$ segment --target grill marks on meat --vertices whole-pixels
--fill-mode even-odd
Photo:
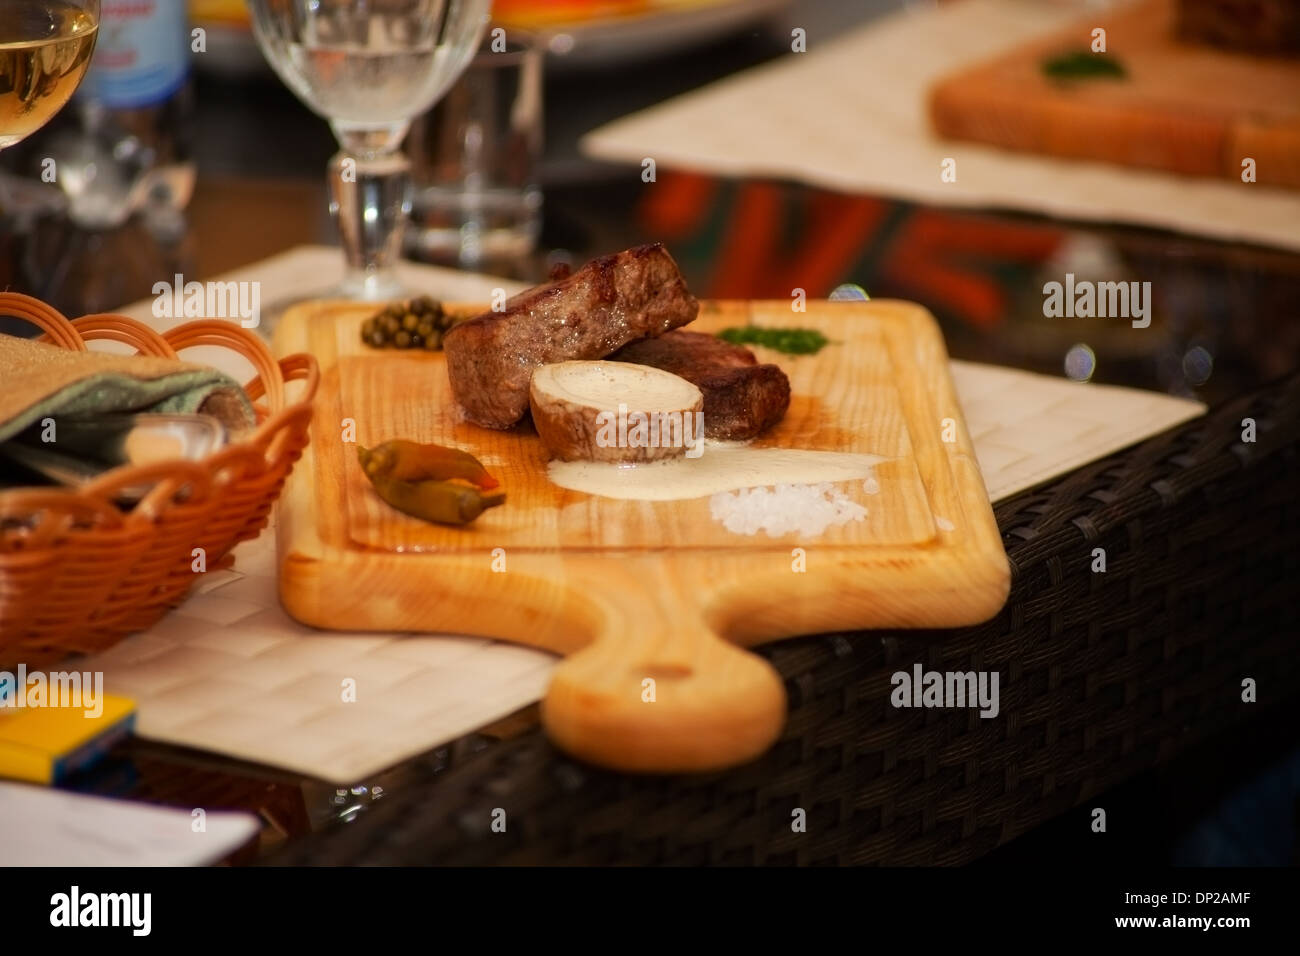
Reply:
[[[657,338],[632,343],[611,357],[616,360],[655,367],[675,374],[696,385],[702,392],[705,437],[721,440],[748,440],[780,421],[787,411],[790,400],[790,381],[777,365],[759,363],[750,349],[728,343],[709,335],[685,331],[671,331]]]
[[[528,410],[530,379],[535,368],[560,361],[602,359],[631,342],[657,336],[695,320],[699,304],[689,292],[673,259],[660,243],[654,243],[596,259],[571,275],[526,291],[507,300],[503,312],[487,312],[449,330],[443,344],[452,392],[470,420],[486,427],[507,428],[518,422]]]

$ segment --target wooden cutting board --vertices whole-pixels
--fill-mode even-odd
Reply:
[[[1300,188],[1300,59],[1250,56],[1177,39],[1173,0],[1150,0],[1135,7],[1095,11],[1064,32],[1015,49],[993,61],[963,70],[940,81],[931,91],[930,115],[940,136],[1067,158],[1102,161],[1241,181],[1244,158],[1254,159],[1257,183]],[[1042,73],[1046,57],[1077,50],[1090,52],[1095,28],[1106,30],[1106,52],[1091,55],[1111,57],[1127,71],[1127,77],[1055,80]]]
[[[925,309],[905,302],[809,302],[806,314],[792,314],[789,301],[703,303],[693,331],[713,331],[746,324],[817,327],[833,342],[814,356],[788,356],[758,348],[760,360],[780,363],[792,382],[792,402],[787,417],[755,445],[879,454],[874,495],[860,479],[835,486],[867,508],[867,517],[810,538],[737,535],[712,518],[709,498],[669,502],[624,501],[566,491],[547,478],[545,453],[529,424],[501,433],[464,423],[452,403],[443,353],[374,351],[359,343],[359,324],[375,307],[345,303],[307,303],[286,314],[275,336],[281,354],[306,351],[318,357],[322,370],[310,445],[281,499],[278,521],[281,599],[291,615],[306,624],[327,628],[466,633],[512,640],[564,654],[542,705],[543,723],[558,745],[592,762],[633,771],[704,770],[752,759],[776,739],[785,720],[784,684],[766,661],[740,648],[783,637],[864,628],[954,627],[981,622],[999,611],[1009,591],[1009,567],[949,376],[942,335]],[[502,482],[509,500],[464,529],[435,526],[396,513],[377,498],[356,463],[356,442],[369,447],[393,437],[452,445],[473,452]]]

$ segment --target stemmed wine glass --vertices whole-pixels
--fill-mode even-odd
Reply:
[[[99,0],[0,0],[0,150],[15,145],[45,125],[69,100],[82,80],[90,63],[100,22]]]
[[[329,121],[342,149],[329,163],[332,207],[341,229],[347,269],[340,293],[353,298],[390,299],[402,292],[394,272],[410,207],[409,162],[400,150],[411,120],[431,107],[452,85],[476,52],[490,13],[491,0],[248,0],[256,39],[274,70],[307,106]]]

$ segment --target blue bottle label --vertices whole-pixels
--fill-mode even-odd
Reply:
[[[127,109],[151,105],[167,99],[184,83],[189,71],[189,36],[186,6],[183,0],[102,0],[100,28],[92,65],[82,88],[85,95],[115,109]]]

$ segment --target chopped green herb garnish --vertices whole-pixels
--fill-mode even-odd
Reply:
[[[718,333],[718,337],[733,344],[742,345],[759,345],[789,354],[814,354],[830,342],[820,331],[812,329],[792,328],[787,329],[746,326],[744,327],[730,328]]]
[[[1077,50],[1051,57],[1043,61],[1042,70],[1047,76],[1057,79],[1107,78],[1121,79],[1127,76],[1127,72],[1117,59],[1108,54],[1097,54],[1087,50]]]

